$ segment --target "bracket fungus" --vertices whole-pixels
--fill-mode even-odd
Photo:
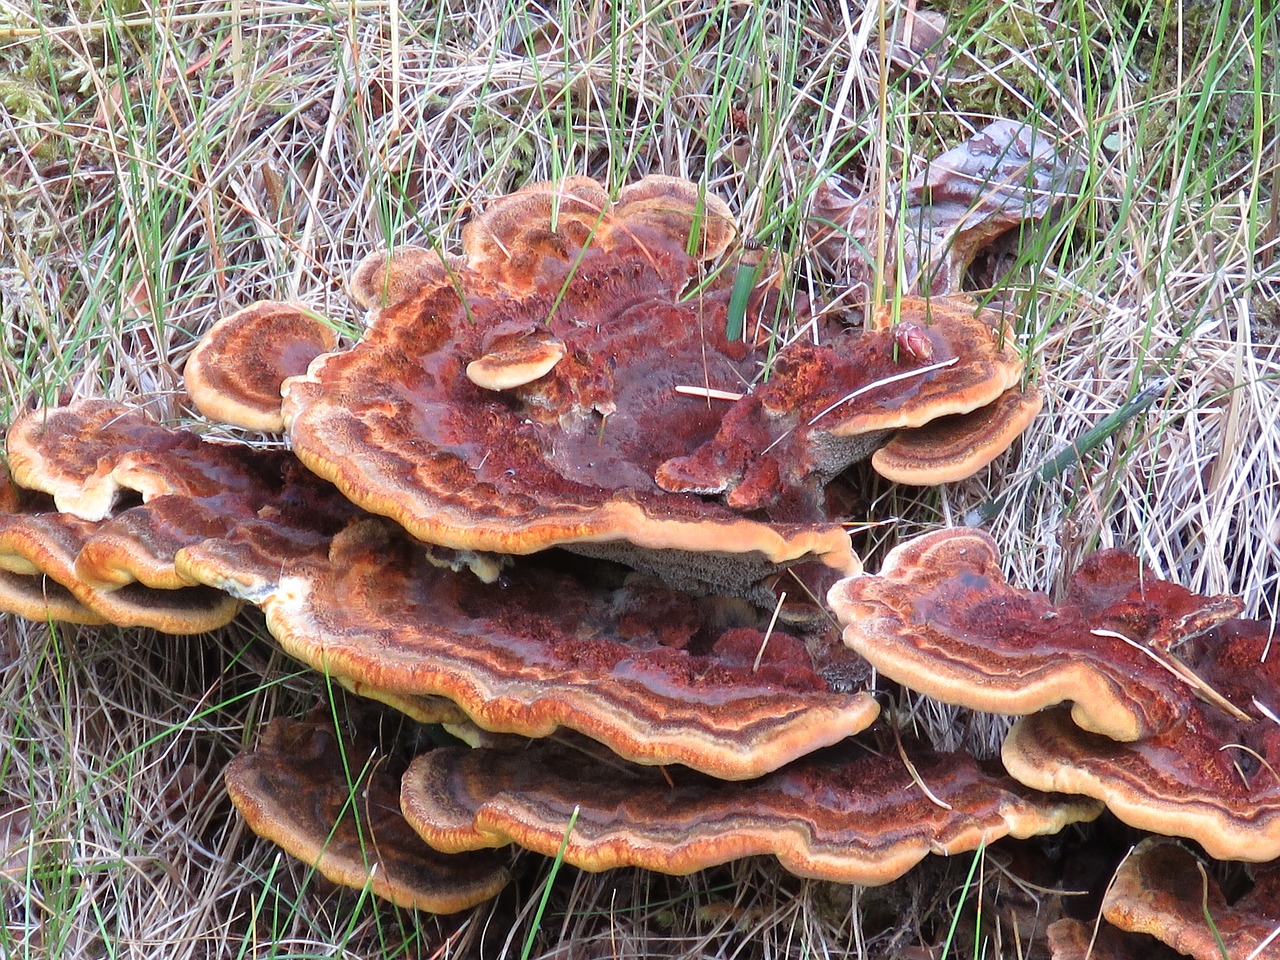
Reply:
[[[872,467],[878,474],[896,483],[925,486],[954,482],[971,476],[1004,453],[1026,429],[1042,408],[1043,399],[1038,390],[1013,387],[992,402],[971,412],[942,417],[918,428],[899,431],[871,456]]]
[[[58,474],[62,488],[73,492],[130,464],[129,483],[145,468],[145,486],[159,494],[100,522],[42,513],[40,524],[55,516],[78,538],[61,549],[57,576],[85,606],[114,622],[141,622],[99,604],[96,598],[214,596],[224,623],[245,599],[264,607],[270,628],[287,651],[353,689],[389,703],[419,718],[456,723],[468,715],[486,729],[541,736],[562,724],[598,737],[626,754],[658,763],[686,762],[737,777],[750,777],[865,727],[878,711],[867,693],[833,693],[803,642],[779,630],[768,638],[754,626],[761,615],[748,607],[737,623],[712,624],[699,610],[710,605],[664,587],[603,586],[531,559],[505,572],[482,558],[413,542],[386,522],[369,517],[282,452],[208,443],[158,425],[139,413],[93,402],[45,411],[41,422],[90,439],[92,456],[75,456],[44,433],[26,429],[28,460]],[[78,568],[103,584],[101,591],[74,578]],[[162,630],[210,629],[216,622],[191,627],[154,622]],[[149,589],[135,581],[159,583],[180,589]],[[483,571],[491,582],[483,582],[461,568]],[[600,566],[579,560],[581,570]]]
[[[414,759],[402,782],[401,804],[406,818],[433,848],[457,852],[514,844],[554,857],[562,848],[565,862],[593,871],[631,865],[678,876],[751,855],[773,855],[793,874],[845,883],[884,884],[903,874],[930,853],[951,854],[972,850],[1006,835],[1024,837],[1056,832],[1067,824],[1096,817],[1100,808],[1092,802],[1024,791],[1007,777],[989,774],[966,753],[942,754],[913,747],[910,767],[894,753],[880,754],[851,741],[805,757],[760,779],[738,784],[682,770],[661,771],[588,756],[569,745],[546,741],[518,751],[439,749]]]
[[[878,704],[858,683],[857,631],[888,647],[923,629],[926,647],[951,648],[934,687],[963,690],[997,655],[972,642],[977,622],[1017,649],[980,682],[1007,706],[1072,699],[1094,727],[1135,737],[1198,722],[1203,705],[1140,656],[1099,657],[1067,687],[1025,678],[1027,658],[1065,659],[1033,648],[1031,627],[1059,638],[1119,634],[1167,645],[1219,632],[1236,607],[1142,577],[1134,563],[1108,555],[1079,575],[1063,607],[1004,584],[989,542],[963,531],[895,550],[880,577],[849,578],[831,591],[832,606],[850,621],[842,644],[826,626],[752,606],[784,574],[806,587],[861,570],[847,534],[823,509],[828,480],[887,441],[872,465],[886,474],[928,484],[974,472],[1007,446],[1039,408],[1006,317],[959,298],[903,299],[897,325],[853,332],[821,317],[810,324],[824,342],[774,346],[767,308],[781,298],[765,284],[751,290],[742,322],[743,271],[715,268],[738,238],[729,208],[687,180],[650,176],[611,196],[595,181],[576,177],[495,199],[464,230],[460,257],[409,246],[365,259],[351,277],[350,296],[372,314],[364,336],[349,350],[299,304],[257,303],[217,323],[187,362],[192,402],[209,417],[256,430],[286,430],[293,452],[214,443],[103,399],[24,413],[7,434],[15,487],[0,487],[0,603],[31,616],[159,625],[110,604],[163,605],[210,597],[222,623],[245,601],[260,607],[283,650],[343,685],[482,746],[436,750],[416,760],[400,794],[418,833],[400,816],[390,765],[360,742],[342,743],[325,721],[276,722],[227,769],[227,789],[254,829],[341,882],[435,913],[460,910],[494,894],[508,874],[490,848],[510,843],[555,854],[573,808],[580,808],[565,859],[591,871],[626,864],[681,874],[746,855],[772,855],[797,875],[864,884],[889,882],[928,854],[969,851],[1001,836],[1029,837],[1098,815],[1098,799],[1036,793],[960,754],[879,755],[869,746]],[[1118,688],[1121,673],[1138,677],[1140,696]]]
[[[175,569],[175,554],[186,545],[222,536],[242,522],[261,521],[306,534],[334,533],[360,512],[331,486],[308,472],[286,451],[203,441],[193,432],[161,426],[142,410],[106,401],[82,400],[62,406],[38,410],[19,419],[9,431],[9,450],[17,452],[24,469],[14,474],[39,490],[62,496],[80,513],[57,513],[58,523],[76,528],[80,541],[75,548],[75,575],[94,588],[115,589],[137,582],[164,591],[201,584]],[[142,503],[117,499],[131,491],[141,497]],[[50,508],[38,511],[50,523],[55,515]],[[28,501],[40,494],[26,493]]]
[[[176,589],[193,585],[193,581],[178,571],[175,565],[176,554],[182,547],[206,539],[225,535],[241,519],[254,516],[256,506],[261,503],[239,497],[195,498],[179,495],[165,495],[125,510],[94,524],[76,556],[75,567],[78,576],[92,585],[103,587],[122,587],[135,582],[158,589]]]
[[[1280,869],[1275,864],[1255,868],[1253,888],[1229,904],[1218,884],[1189,850],[1169,839],[1153,837],[1140,842],[1119,866],[1103,900],[1103,916],[1117,928],[1135,934],[1145,934],[1196,960],[1222,960],[1223,956],[1253,960],[1280,960],[1280,940],[1275,932],[1280,928]]]
[[[1124,932],[1106,923],[1086,924],[1072,917],[1054,921],[1046,927],[1047,942],[1050,952],[1050,960],[1177,960],[1181,955],[1146,938]]]
[[[824,522],[820,489],[831,477],[873,450],[891,431],[982,408],[1019,383],[1024,366],[1004,317],[957,299],[910,300],[899,329],[868,334],[832,331],[830,344],[792,343],[771,360],[768,384],[748,388],[769,357],[764,345],[728,336],[733,285],[724,270],[689,291],[705,261],[724,253],[736,234],[727,207],[683,180],[650,177],[623,189],[613,204],[595,181],[575,177],[557,184],[536,184],[496,201],[466,228],[460,258],[411,247],[369,258],[353,273],[351,296],[374,312],[366,334],[352,350],[325,355],[283,385],[285,420],[298,457],[363,507],[396,520],[417,538],[452,548],[526,554],[557,545],[626,562],[705,589],[741,590],[781,566],[813,556],[847,575],[857,568],[844,533]],[[951,459],[975,471],[1018,431],[976,420],[978,453]]]
[[[34,621],[55,621],[88,625],[105,625],[108,619],[86,607],[63,585],[49,578],[25,553],[10,549],[0,539],[0,610]],[[25,494],[13,485],[7,474],[0,473],[0,531],[8,518],[23,514]]]
[[[523,337],[506,348],[497,347],[478,359],[470,362],[465,369],[466,376],[473,383],[487,390],[502,391],[525,385],[546,376],[566,354],[567,348],[563,342],[549,338],[545,339],[536,337]]]
[[[996,713],[1024,714],[1065,701],[1072,702],[1071,717],[1081,728],[1126,742],[1174,728],[1186,719],[1197,703],[1197,689],[1179,675],[1169,647],[1194,637],[1239,612],[1240,602],[1234,597],[1204,597],[1144,573],[1139,560],[1119,551],[1101,551],[1088,559],[1072,579],[1062,603],[1055,605],[1043,594],[1015,589],[1004,579],[994,541],[981,530],[958,528],[935,531],[901,544],[889,553],[878,575],[847,578],[830,589],[827,602],[844,625],[844,642],[893,680],[941,701]]]
[[[179,571],[175,560],[183,547],[222,536],[250,520],[300,535],[332,535],[359,511],[331,487],[305,470],[287,452],[205,442],[191,432],[162,427],[142,411],[106,401],[86,400],[25,414],[10,428],[9,449],[21,466],[14,474],[47,493],[14,489],[0,523],[9,557],[26,557],[27,571],[9,564],[8,571],[48,574],[93,614],[93,619],[125,626],[150,626],[169,633],[201,633],[227,623],[243,604],[216,584],[206,584]],[[49,595],[63,605],[47,615],[83,620],[82,611],[54,592]],[[93,520],[54,508],[58,496]],[[118,497],[131,490],[143,497],[139,505]],[[38,604],[27,611],[40,616]]]
[[[795,342],[775,359],[768,382],[728,410],[716,435],[692,453],[666,461],[658,468],[657,481],[665,490],[704,494],[724,494],[727,504],[743,510],[765,508],[790,501],[816,502],[823,484],[852,463],[871,455],[892,431],[919,428],[939,418],[968,413],[991,404],[1020,382],[1024,367],[1005,318],[959,298],[907,299],[903,301],[900,327],[868,332],[847,331],[821,346]],[[908,348],[901,345],[903,330],[910,334]],[[983,465],[975,461],[970,474]]]
[[[276,433],[283,431],[280,387],[287,377],[304,374],[312,359],[337,347],[337,333],[303,304],[262,300],[220,319],[206,332],[188,358],[183,372],[186,389],[197,410],[210,420],[257,431]]]
[[[472,271],[492,277],[503,290],[520,295],[546,289],[550,282],[565,282],[564,263],[593,244],[604,245],[617,242],[616,231],[631,235],[655,259],[686,251],[698,262],[712,261],[725,252],[737,236],[736,224],[729,208],[720,198],[688,180],[664,175],[651,175],[623,187],[615,202],[596,180],[580,176],[532,184],[496,199],[463,229],[464,262]],[[689,263],[672,264],[676,271],[689,271]]]
[[[299,459],[368,510],[391,517],[419,539],[456,549],[525,554],[560,545],[614,557],[684,580],[739,590],[784,564],[813,556],[846,573],[857,568],[846,533],[813,514],[789,525],[764,523],[702,498],[665,492],[652,479],[659,464],[713,435],[721,413],[710,401],[683,396],[675,387],[707,381],[737,387],[755,374],[751,347],[725,338],[730,284],[716,280],[686,298],[685,289],[698,275],[701,260],[721,254],[735,234],[723,204],[672,178],[648,178],[623,190],[614,204],[596,182],[577,177],[556,185],[538,184],[496,201],[464,231],[464,256],[448,259],[415,247],[369,258],[353,274],[351,296],[374,312],[365,337],[350,351],[328,354],[284,385],[284,414]]]
[[[107,517],[124,490],[134,490],[146,498],[170,492],[136,474],[134,468],[139,456],[170,455],[177,457],[201,444],[194,434],[165,431],[146,412],[103,399],[85,399],[64,406],[40,408],[17,417],[9,427],[6,438],[6,450],[13,481],[24,489],[46,493],[53,497],[58,510],[92,521]]]
[[[281,471],[279,456],[257,457],[242,445],[208,442],[191,431],[166,428],[143,410],[103,399],[84,399],[60,406],[40,408],[18,417],[8,429],[6,444],[13,480],[19,487],[51,495],[58,509],[86,520],[98,521],[113,515],[119,498],[135,493],[144,503],[172,494],[203,499],[241,495],[253,499],[260,496],[268,477]]]
[[[1019,719],[1007,734],[1001,756],[1012,776],[1033,787],[1085,794],[1103,800],[1116,816],[1134,827],[1197,840],[1213,858],[1260,861],[1280,858],[1280,722],[1280,664],[1263,654],[1272,639],[1272,624],[1263,621],[1229,620],[1183,644],[1182,657],[1198,687],[1213,693],[1208,702],[1189,696],[1186,715],[1178,725],[1126,744],[1078,729],[1059,708]]]
[[[727,778],[751,778],[865,728],[879,711],[868,693],[833,693],[819,672],[821,665],[800,640],[777,629],[769,638],[750,625],[718,624],[704,603],[658,584],[599,582],[582,561],[569,557],[559,570],[545,559],[516,561],[494,584],[437,565],[423,549],[379,519],[354,523],[311,553],[288,555],[261,546],[254,524],[242,524],[232,535],[183,549],[178,563],[195,578],[227,589],[264,609],[269,629],[289,654],[358,688],[402,696],[443,696],[458,704],[477,725],[488,730],[542,738],[562,726],[584,733],[627,758],[650,764],[682,763]]]
[[[264,729],[257,747],[233,759],[224,771],[228,793],[252,830],[313,867],[334,883],[371,892],[402,907],[447,914],[464,910],[496,895],[508,881],[508,871],[499,859],[488,852],[452,856],[438,853],[422,841],[399,813],[396,778],[385,769],[386,761],[356,739],[340,746],[331,722],[275,718]]]
[[[147,627],[171,634],[203,633],[227,624],[241,608],[241,601],[205,586],[186,585],[181,589],[154,589],[138,584],[103,587],[85,581],[76,570],[77,556],[98,525],[54,509],[46,496],[22,493],[9,486],[0,515],[0,570],[4,573],[0,596],[0,608],[28,619],[55,620],[93,625],[110,623],[125,627]]]
[[[41,575],[19,574],[0,567],[0,611],[38,622],[52,621],[90,626],[104,626],[109,622],[107,618],[85,607],[67,588]]]

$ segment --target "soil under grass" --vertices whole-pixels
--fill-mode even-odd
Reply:
[[[990,522],[1013,583],[1054,593],[1088,551],[1117,544],[1140,554],[1154,573],[1203,592],[1241,594],[1249,617],[1280,615],[1280,315],[1277,15],[1262,3],[940,3],[943,39],[913,59],[902,52],[924,24],[916,4],[609,2],[185,2],[0,2],[0,423],[29,404],[97,394],[141,404],[170,423],[198,424],[182,393],[180,369],[196,338],[217,318],[258,298],[301,299],[352,334],[361,320],[342,292],[345,274],[370,249],[412,241],[456,249],[460,224],[488,199],[531,181],[585,173],[615,188],[650,171],[686,176],[725,198],[749,234],[790,256],[792,291],[861,318],[846,289],[859,264],[816,253],[803,222],[815,187],[834,175],[850,190],[894,196],[894,187],[995,116],[1031,122],[1081,163],[1080,192],[985,255],[967,280],[978,295],[1011,302],[1047,407],[1015,450],[972,481],[912,491],[857,473],[871,523],[857,537],[871,569],[897,540],[939,526],[1008,491],[1006,505]],[[545,860],[518,857],[515,884],[493,903],[452,919],[406,913],[327,883],[247,833],[227,802],[219,770],[269,716],[300,713],[335,693],[277,653],[254,614],[215,636],[184,638],[5,621],[0,664],[0,955],[178,958],[524,956],[606,957],[942,957],[1045,956],[1044,925],[1062,910],[1061,889],[1100,891],[1132,834],[1109,820],[1060,841],[999,845],[973,858],[935,859],[888,887],[865,890],[794,879],[764,859],[676,879],[622,870],[594,876],[562,868],[539,918]],[[993,754],[1004,723],[897,694],[896,719],[939,745]],[[1156,376],[1171,378],[1157,403],[1056,479],[1025,483],[1040,466]]]

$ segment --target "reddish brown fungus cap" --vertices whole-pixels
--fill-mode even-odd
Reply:
[[[585,177],[569,177],[560,181],[534,183],[488,202],[483,212],[467,224],[463,232],[463,259],[469,267],[494,279],[505,290],[517,294],[528,293],[563,275],[561,263],[578,251],[605,237],[612,229],[611,202],[608,192],[595,180]]]
[[[5,610],[33,620],[53,619],[88,624],[110,623],[125,627],[148,627],[170,634],[202,633],[227,624],[240,610],[241,601],[205,586],[188,586],[182,589],[156,590],[137,584],[107,590],[88,584],[76,574],[76,557],[97,525],[51,509],[25,506],[0,514],[0,569],[5,570]]]
[[[219,320],[201,339],[186,362],[183,374],[187,391],[199,413],[212,420],[257,431],[283,432],[280,386],[287,377],[301,375],[316,356],[332,351],[337,345],[336,333],[303,304],[262,300]]]
[[[50,621],[99,626],[107,624],[107,618],[91,610],[74,597],[68,589],[40,573],[18,573],[8,569],[7,564],[0,564],[0,611],[38,622]]]
[[[630,865],[678,876],[750,855],[773,855],[794,874],[845,883],[880,884],[896,879],[930,853],[953,854],[971,850],[1008,834],[1021,837],[1056,831],[1068,823],[1097,816],[1097,805],[1022,791],[1009,778],[988,774],[970,756],[911,749],[915,777],[894,750],[880,755],[851,742],[802,759],[761,779],[743,783],[723,782],[676,768],[664,772],[588,756],[562,744],[543,742],[520,751],[444,749],[416,758],[403,780],[401,803],[406,817],[430,845],[450,852],[514,844],[553,856],[564,846],[564,861],[592,872]]]
[[[189,544],[213,537],[223,536],[241,519],[254,515],[257,502],[240,497],[198,499],[181,495],[165,495],[138,506],[129,508],[93,525],[75,559],[76,575],[93,586],[110,589],[138,583],[157,589],[177,589],[195,584],[176,570],[174,562],[177,551]]]
[[[348,292],[352,300],[361,307],[374,313],[374,320],[380,315],[378,311],[393,308],[422,295],[430,289],[454,283],[456,271],[465,267],[466,257],[443,256],[435,251],[413,245],[404,245],[368,255],[358,264],[348,281]]]
[[[671,181],[639,181],[612,205],[598,184],[581,179],[534,186],[494,201],[464,234],[464,257],[450,262],[429,251],[404,248],[360,265],[351,283],[354,298],[375,308],[365,336],[352,351],[326,355],[284,386],[284,415],[298,457],[363,507],[392,518],[419,539],[454,549],[527,554],[558,545],[587,549],[716,589],[740,590],[782,565],[813,556],[842,571],[857,569],[846,534],[811,508],[763,521],[692,494],[672,494],[653,481],[659,465],[713,437],[726,403],[681,394],[677,386],[740,387],[754,376],[764,352],[726,337],[732,276],[727,272],[690,297],[685,291],[703,270],[699,257],[724,245],[723,206]]]
[[[621,189],[613,211],[626,227],[642,223],[654,226],[661,235],[691,237],[691,251],[696,259],[704,261],[714,260],[726,252],[737,237],[736,221],[728,205],[717,195],[688,180],[664,175],[650,175]]]
[[[903,299],[901,325],[893,330],[834,333],[820,345],[795,343],[780,353],[772,367],[769,380],[726,412],[715,438],[688,455],[669,459],[658,468],[657,481],[665,490],[724,495],[730,505],[746,510],[786,503],[802,490],[816,500],[824,483],[853,462],[871,455],[893,429],[921,427],[939,418],[966,413],[990,404],[1020,381],[1024,363],[1013,344],[1012,333],[1002,316],[959,299]]]
[[[1079,793],[1102,799],[1118,818],[1141,829],[1196,840],[1214,858],[1265,862],[1280,857],[1280,750],[1280,670],[1274,655],[1263,657],[1273,638],[1270,622],[1232,619],[1183,645],[1182,656],[1194,677],[1220,700],[1211,704],[1193,698],[1180,724],[1132,743],[1119,743],[1078,729],[1061,708],[1019,719],[1006,738],[1001,755],[1010,774],[1034,788]]]
[[[1147,937],[1128,933],[1102,921],[1095,924],[1087,924],[1075,919],[1066,918],[1055,921],[1046,928],[1047,939],[1051,960],[1174,960],[1181,955]]]
[[[355,741],[340,746],[332,727],[318,721],[294,721],[276,718],[264,730],[258,748],[234,758],[224,774],[229,794],[252,830],[312,866],[333,883],[369,891],[402,907],[438,913],[456,913],[497,895],[509,878],[504,865],[490,853],[446,855],[429,848],[406,823],[398,809],[396,779],[368,745]]]
[[[0,541],[0,610],[34,621],[55,621],[91,625],[104,625],[106,619],[83,605],[63,586],[47,577],[25,553],[11,550]],[[5,472],[0,472],[0,530],[7,518],[24,513],[27,496],[14,485]]]
[[[483,213],[468,224],[463,233],[464,258],[473,270],[495,277],[507,291],[526,293],[550,280],[563,278],[563,262],[586,246],[636,245],[662,258],[673,240],[700,262],[719,257],[737,237],[736,224],[730,209],[720,198],[688,180],[653,174],[622,188],[615,202],[597,181],[584,177],[570,177],[561,181],[530,184],[513,193],[490,201]]]
[[[38,409],[17,418],[7,433],[7,449],[14,480],[19,487],[51,494],[58,509],[90,521],[110,517],[122,492],[133,491],[145,502],[167,495],[207,498],[231,495],[257,496],[264,483],[260,470],[280,472],[274,461],[263,461],[261,468],[243,445],[206,442],[193,432],[163,427],[143,410],[103,399],[87,399],[56,407]]]
[[[165,432],[146,412],[103,399],[87,399],[64,406],[38,409],[16,418],[7,432],[7,453],[14,480],[19,487],[51,494],[59,510],[93,521],[107,517],[122,489],[133,489],[145,496],[165,493],[162,482],[148,483],[143,491],[122,481],[120,474],[131,471],[137,460],[152,454],[181,456],[201,444],[195,435]],[[143,479],[134,471],[133,480]]]
[[[129,508],[96,525],[76,558],[77,575],[96,586],[122,586],[134,581],[164,589],[200,583],[177,568],[176,557],[183,548],[206,541],[222,539],[247,522],[278,532],[282,550],[291,549],[297,539],[308,547],[316,538],[334,534],[353,518],[366,516],[327,484],[300,466],[287,452],[242,447],[241,479],[257,478],[247,489],[208,496],[169,494]],[[220,466],[227,467],[220,448],[210,447],[219,453]]]
[[[1124,741],[1171,729],[1184,720],[1196,701],[1196,692],[1163,662],[1170,647],[1239,612],[1240,602],[1233,597],[1203,597],[1146,573],[1137,559],[1120,551],[1101,551],[1087,560],[1072,579],[1064,600],[1055,606],[1045,595],[1013,588],[1004,578],[994,541],[982,531],[960,528],[936,531],[901,544],[888,554],[879,574],[849,578],[837,584],[828,595],[829,604],[845,627],[844,642],[893,680],[936,699],[990,712],[1024,714],[1063,701],[1072,702],[1072,719],[1081,727]]]
[[[1274,933],[1280,926],[1280,868],[1273,864],[1255,868],[1254,888],[1229,905],[1213,875],[1212,864],[1209,870],[1179,843],[1155,836],[1141,842],[1121,864],[1103,899],[1103,912],[1108,921],[1123,930],[1148,935],[1196,960],[1220,960],[1225,957],[1258,960],[1280,960],[1280,940]]]
[[[77,523],[71,514],[56,514],[52,503],[33,505],[39,494],[26,495],[27,506],[14,512],[42,514],[43,522],[75,527],[80,541],[74,559],[74,575],[89,586],[107,591],[137,583],[164,591],[199,585],[175,569],[175,554],[184,546],[224,535],[239,524],[252,521],[308,533],[335,532],[360,512],[331,486],[304,469],[290,453],[241,445],[204,442],[188,431],[161,426],[141,411],[101,401],[83,401],[34,413],[18,422],[11,433],[11,448],[20,435],[27,479],[47,480],[75,504],[84,490],[107,511],[101,518]],[[132,488],[143,496],[143,504],[113,506],[102,490],[110,485],[115,493]]]
[[[266,611],[268,627],[287,652],[313,667],[367,688],[395,695],[448,697],[483,729],[543,737],[563,726],[582,732],[628,758],[651,764],[684,763],[730,779],[755,776],[862,729],[874,719],[878,706],[866,693],[835,693],[823,676],[822,638],[815,638],[815,654],[798,638],[776,628],[766,645],[759,614],[744,603],[725,621],[713,601],[699,601],[643,578],[620,579],[614,571],[571,557],[519,560],[493,584],[434,565],[423,549],[380,520],[353,524],[323,548],[286,554],[270,542],[274,533],[246,523],[225,539],[182,550],[178,565],[190,575],[256,603]]]
[[[882,476],[896,483],[926,486],[958,481],[973,475],[1004,453],[1027,428],[1041,409],[1043,400],[1038,390],[1015,388],[1008,390],[993,402],[968,413],[944,417],[918,428],[900,431],[872,456],[872,467]]]

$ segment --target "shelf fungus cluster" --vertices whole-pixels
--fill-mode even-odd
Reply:
[[[1091,925],[1069,917],[1050,924],[1046,932],[1052,960],[1156,960],[1186,956],[1199,960],[1220,960],[1224,957],[1273,960],[1280,955],[1280,864],[1251,865],[1246,891],[1232,890],[1229,897],[1213,874],[1222,872],[1201,859],[1177,841],[1153,835],[1136,844],[1120,864],[1102,899],[1101,918]]]
[[[1131,554],[1107,549],[1089,557],[1071,579],[1062,602],[1013,587],[1004,579],[994,542],[982,531],[949,528],[904,543],[889,554],[878,575],[848,578],[831,589],[828,603],[844,625],[844,641],[888,678],[931,697],[977,710],[1018,715],[1000,752],[1007,773],[1030,787],[1096,798],[1125,823],[1149,832],[1196,841],[1210,858],[1265,864],[1280,858],[1280,667],[1270,651],[1276,629],[1270,621],[1239,619],[1241,602],[1231,596],[1202,596],[1154,576]],[[1153,934],[1181,952],[1198,957],[1221,957],[1202,909],[1201,876],[1190,853],[1172,842],[1133,854],[1111,886],[1103,914],[1123,929]],[[1280,957],[1273,931],[1280,922],[1272,891],[1274,867],[1255,868],[1257,901],[1263,920],[1226,920],[1220,928],[1239,940],[1226,956]],[[1066,958],[1079,932],[1066,925],[1057,931]]]
[[[287,653],[353,691],[452,732],[469,747],[436,748],[397,771],[327,720],[273,721],[227,772],[228,791],[253,828],[330,876],[410,907],[454,912],[493,895],[508,878],[508,844],[554,854],[573,819],[564,858],[588,871],[630,865],[680,874],[748,855],[772,856],[797,875],[866,884],[891,881],[928,854],[968,851],[1002,836],[1029,837],[1098,815],[1098,801],[1029,788],[963,754],[938,754],[877,724],[878,702],[861,686],[867,667],[821,616],[799,617],[773,593],[793,565],[799,582],[826,584],[861,571],[839,517],[828,516],[825,484],[859,458],[902,482],[933,483],[975,472],[1001,453],[1039,408],[1005,318],[956,298],[903,299],[897,321],[849,331],[829,317],[790,318],[780,287],[770,281],[742,290],[737,229],[724,203],[684,180],[649,176],[613,196],[584,178],[532,186],[494,201],[465,229],[460,255],[406,246],[357,267],[350,290],[370,320],[357,344],[342,347],[322,319],[299,303],[259,302],[220,321],[190,357],[186,384],[199,411],[231,426],[286,434],[288,450],[209,440],[111,400],[79,400],[22,414],[7,431],[11,482],[0,488],[0,605],[26,617],[196,633],[225,623],[248,603]],[[1183,703],[1142,723],[1188,722],[1197,705]],[[804,329],[804,338],[779,345],[783,329]]]

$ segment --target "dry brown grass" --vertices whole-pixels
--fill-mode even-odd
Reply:
[[[1024,238],[1022,255],[997,292],[1018,302],[1048,404],[1018,450],[981,477],[934,492],[875,488],[877,513],[872,555],[905,535],[950,522],[1002,490],[1020,490],[992,524],[1015,582],[1053,592],[1089,549],[1115,544],[1140,552],[1156,572],[1202,591],[1241,593],[1252,616],[1280,614],[1280,394],[1276,23],[1245,3],[1220,23],[1208,4],[1129,6],[1126,19],[1109,4],[943,4],[953,24],[945,61],[956,75],[922,80],[885,70],[880,29],[916,6],[887,1],[862,8],[734,2],[413,4],[391,0],[323,2],[0,1],[0,414],[61,395],[107,394],[190,423],[178,373],[195,337],[218,317],[258,298],[300,298],[354,331],[359,320],[341,292],[348,268],[373,247],[428,238],[450,247],[469,212],[526,181],[584,172],[615,185],[654,170],[699,180],[728,200],[748,230],[795,255],[794,285],[821,305],[841,295],[841,277],[807,250],[799,220],[818,178],[838,170],[858,189],[885,190],[994,114],[1033,119],[1088,161],[1082,199]],[[248,614],[236,630],[193,639],[5,623],[0,683],[0,827],[0,955],[193,957],[520,956],[546,867],[527,858],[511,893],[463,918],[414,917],[329,888],[245,833],[227,805],[217,770],[266,716],[303,709],[325,688],[280,660]],[[622,871],[600,877],[562,872],[533,952],[550,956],[894,956],[943,935],[955,915],[977,930],[960,892],[970,863],[932,863],[884,890],[858,890],[785,878],[771,863],[748,862],[681,881]],[[1154,371],[1176,378],[1157,406],[1057,481],[1019,488],[1043,461],[1119,405]],[[919,702],[909,716],[935,740],[991,750],[1002,724]],[[995,925],[987,913],[980,942],[957,940],[953,954],[1036,956],[1043,932]],[[993,855],[979,864],[988,904],[1004,877]]]

